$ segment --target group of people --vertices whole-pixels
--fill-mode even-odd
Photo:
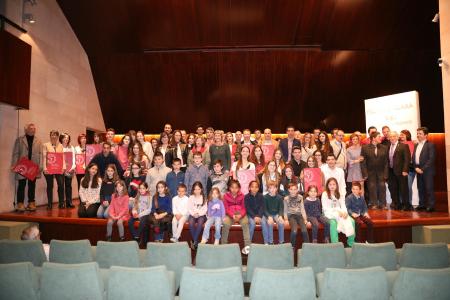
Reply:
[[[87,135],[81,134],[77,138],[78,146],[72,147],[70,134],[50,131],[50,142],[43,144],[35,137],[36,126],[30,124],[25,127],[25,135],[17,139],[14,149],[13,164],[25,156],[40,166],[47,182],[48,209],[52,208],[54,179],[58,186],[59,208],[72,208],[72,178],[77,177],[80,201],[78,216],[108,218],[106,239],[111,240],[113,223],[118,225],[120,238],[125,239],[123,223],[127,221],[132,238],[146,244],[151,227],[156,241],[163,241],[165,232],[169,232],[171,242],[178,242],[185,222],[189,223],[192,249],[196,249],[198,243],[208,243],[210,227],[215,225],[214,244],[227,243],[230,226],[239,222],[243,230],[244,244],[243,253],[248,253],[256,224],[261,224],[265,244],[273,244],[273,226],[278,226],[278,243],[284,242],[284,228],[289,225],[291,232],[290,241],[295,248],[298,227],[302,231],[303,241],[309,241],[307,226],[312,226],[312,242],[317,242],[319,222],[324,226],[324,242],[338,242],[338,232],[344,233],[350,246],[356,240],[363,241],[359,230],[361,224],[367,225],[367,241],[373,242],[373,228],[364,195],[368,195],[369,209],[386,209],[386,182],[392,198],[391,209],[412,210],[411,199],[412,180],[417,176],[420,202],[416,210],[434,211],[433,179],[435,167],[435,146],[427,140],[429,130],[424,127],[417,128],[417,142],[412,142],[410,131],[404,130],[399,134],[384,126],[381,133],[371,126],[365,140],[358,131],[350,135],[349,142],[344,142],[344,131],[334,128],[330,135],[319,129],[302,134],[292,126],[286,127],[286,138],[275,140],[270,129],[251,131],[247,129],[233,133],[197,126],[196,133],[188,134],[183,130],[172,130],[171,124],[166,124],[158,140],[145,141],[144,132],[131,130],[116,143],[114,129],[108,129],[103,143],[98,135],[94,136],[94,143],[101,144],[102,151],[94,156],[85,167],[84,174],[75,174],[75,158],[70,166],[64,164],[63,174],[46,174],[46,152],[71,152],[75,155],[86,153]],[[28,180],[18,174],[17,211],[35,210],[34,194],[35,180]],[[321,179],[314,184],[309,184],[305,177],[305,169],[320,169]],[[24,192],[28,181],[28,207],[24,207]],[[127,154],[125,160],[117,158],[119,152]],[[137,231],[134,224],[137,220],[139,224]]]

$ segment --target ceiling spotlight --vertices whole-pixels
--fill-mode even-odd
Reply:
[[[34,24],[36,21],[33,15],[34,14],[29,13],[25,13],[23,16],[23,21],[26,22],[31,23],[29,24]]]
[[[433,23],[438,23],[439,21],[439,13],[438,14],[437,12],[432,20]]]

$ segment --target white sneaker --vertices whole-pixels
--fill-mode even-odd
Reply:
[[[170,238],[170,241],[173,243],[177,243],[178,241],[178,239],[174,237]]]
[[[202,238],[201,242],[199,243],[203,244],[206,244],[207,242],[207,240]]]
[[[250,251],[250,246],[245,246],[242,250],[241,252],[243,253],[241,254],[248,255]]]
[[[215,245],[219,245],[220,244],[220,240],[219,239],[215,239],[214,244]]]

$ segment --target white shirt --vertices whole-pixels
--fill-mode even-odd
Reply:
[[[416,149],[415,157],[415,161],[416,165],[419,165],[420,163],[420,155],[424,145],[426,141],[421,141],[423,142],[419,142]]]
[[[144,153],[146,154],[150,162],[153,160],[154,151],[153,150],[152,146],[150,142],[144,141],[145,142],[141,143],[143,148]]]
[[[189,200],[188,195],[187,197],[186,195],[181,198],[178,196],[173,197],[172,202],[172,210],[174,215],[180,214],[184,216],[188,216],[189,214],[188,206]]]
[[[345,197],[346,193],[346,187],[345,174],[343,169],[337,166],[333,169],[332,169],[327,165],[329,164],[324,164],[320,167],[324,175],[324,177],[325,183],[329,178],[334,177],[337,181],[340,195]]]

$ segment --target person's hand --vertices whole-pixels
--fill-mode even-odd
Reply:
[[[104,206],[108,206],[109,204],[109,202],[105,200],[102,202],[103,207]]]
[[[345,220],[348,216],[348,213],[344,212],[342,212],[342,216]]]
[[[366,176],[367,177],[363,177],[363,181],[366,181],[368,177]]]
[[[362,156],[359,157],[359,162],[360,162],[364,161],[364,157]]]
[[[416,173],[421,174],[423,174],[423,170],[419,168],[415,168]]]
[[[124,177],[128,177],[130,174],[130,170],[129,172],[128,170],[124,172]],[[131,186],[133,183],[130,183]]]
[[[364,216],[369,219],[371,218],[369,214],[367,213],[365,213]]]
[[[48,172],[46,168],[44,170],[43,168],[43,173],[46,174],[48,174]]]
[[[351,214],[353,218],[357,218],[359,215],[355,213],[353,213]]]
[[[261,218],[259,217],[255,217],[254,220],[256,224],[260,224],[261,222]]]
[[[402,176],[408,176],[408,172],[402,172]]]
[[[234,220],[235,222],[239,222],[240,218],[241,220],[241,216],[239,213],[238,215],[234,215]]]
[[[199,216],[198,212],[197,214],[196,212],[194,215],[195,218],[198,218]]]
[[[180,220],[181,216],[181,214],[177,214],[175,215],[176,219],[176,220]]]
[[[138,213],[134,211],[132,214],[133,216],[133,218],[138,218],[139,217]]]

